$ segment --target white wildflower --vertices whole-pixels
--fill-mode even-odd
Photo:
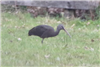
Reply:
[[[50,56],[50,54],[46,55],[45,54],[45,58],[49,58]]]
[[[90,48],[91,51],[94,51],[94,48]]]
[[[60,61],[60,58],[58,57],[57,56],[56,60]]]
[[[23,39],[19,38],[17,39],[20,41]]]

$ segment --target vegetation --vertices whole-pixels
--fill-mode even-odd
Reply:
[[[94,66],[99,66],[100,62],[99,58],[100,50],[99,48],[100,44],[100,19],[94,21],[90,20],[86,21],[82,21],[78,19],[67,20],[62,18],[57,18],[41,17],[33,18],[27,13],[24,14],[19,11],[20,12],[15,13],[7,12],[2,12],[2,17],[1,15],[2,21],[2,29],[1,33],[2,45],[1,43],[2,50],[1,52],[2,66]],[[43,44],[41,44],[41,41],[42,39],[36,36],[31,36],[30,38],[28,35],[28,31],[33,27],[42,24],[46,24],[51,26],[56,30],[57,25],[62,23],[65,26],[66,30],[71,34],[72,38],[68,38],[70,37],[63,31],[60,31],[59,35],[55,37],[45,39]]]

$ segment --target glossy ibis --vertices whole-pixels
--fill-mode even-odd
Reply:
[[[42,41],[41,42],[43,43],[44,38],[53,37],[58,35],[61,29],[62,30],[63,30],[71,37],[69,33],[67,32],[62,24],[60,24],[57,26],[57,30],[55,32],[54,30],[51,26],[45,25],[40,25],[35,27],[30,30],[29,30],[28,34],[29,36],[34,35],[38,36],[42,38]]]

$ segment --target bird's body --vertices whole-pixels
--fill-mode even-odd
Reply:
[[[43,38],[42,43],[43,43],[44,38],[53,37],[59,34],[59,33],[61,29],[65,30],[62,24],[58,25],[56,32],[51,26],[45,25],[40,25],[35,27],[30,30],[29,31],[28,35],[31,36],[31,35],[35,35],[40,37]],[[68,32],[66,33],[70,34]],[[69,35],[69,36],[70,36],[71,35]]]

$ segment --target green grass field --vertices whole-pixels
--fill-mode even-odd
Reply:
[[[42,17],[32,18],[28,13],[22,14],[20,11],[18,14],[7,12],[3,12],[1,18],[2,18],[1,37],[1,46],[2,50],[1,52],[2,66],[61,66],[91,66],[89,67],[99,66],[100,64],[100,48],[99,50],[100,42],[100,19],[98,20],[93,21],[91,20],[86,21],[82,21],[78,19],[70,20],[66,20],[62,18],[56,18]],[[66,29],[70,34],[73,37],[71,38],[63,31],[64,30],[60,31],[59,35],[55,37],[49,38],[44,39],[44,43],[42,45],[41,42],[42,39],[36,36],[28,36],[28,31],[32,28],[38,25],[43,24],[49,25],[53,27],[56,30],[57,25],[62,23]]]

